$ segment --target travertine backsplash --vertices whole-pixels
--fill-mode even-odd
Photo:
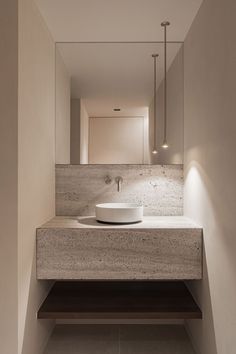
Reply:
[[[145,215],[183,215],[183,165],[167,165],[163,166],[159,165],[56,165],[56,215],[74,216],[77,215],[94,215],[95,211],[95,205],[99,203],[110,202],[133,202],[143,204]],[[115,180],[115,176],[123,176],[122,191],[117,193],[117,187]],[[104,177],[107,175],[111,176],[113,182],[109,185],[105,184]]]

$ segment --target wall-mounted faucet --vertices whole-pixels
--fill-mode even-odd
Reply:
[[[117,176],[115,179],[115,181],[117,185],[117,191],[120,192],[121,192],[121,186],[123,182],[123,178],[121,176]],[[108,175],[107,174],[104,178],[105,184],[110,185],[112,182],[112,177]]]
[[[123,182],[123,178],[121,176],[117,176],[115,179],[115,181],[117,184],[117,191],[120,192],[121,190],[121,186]]]

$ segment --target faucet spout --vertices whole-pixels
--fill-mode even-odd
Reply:
[[[121,186],[123,182],[123,178],[121,176],[117,176],[115,179],[115,180],[117,184],[117,191],[120,192],[121,192]]]

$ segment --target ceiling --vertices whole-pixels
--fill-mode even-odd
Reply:
[[[151,55],[154,53],[160,54],[157,60],[157,88],[162,81],[164,73],[164,52],[162,43],[85,43],[58,43],[57,46],[69,73],[71,78],[71,89],[73,98],[85,98],[86,105],[89,115],[95,116],[108,115],[113,113],[113,108],[117,107],[122,109],[122,112],[115,114],[129,115],[134,107],[138,107],[139,115],[142,107],[149,106],[153,96],[153,59]],[[167,45],[168,61],[168,68],[181,47],[180,43],[171,43]],[[181,71],[183,63],[181,61],[180,67]]]
[[[35,0],[44,19],[55,41],[62,42],[57,44],[71,78],[72,96],[84,98],[90,116],[112,115],[145,115],[147,106],[150,102],[153,92],[153,64],[152,53],[159,53],[158,64],[158,84],[163,79],[163,44],[149,43],[69,43],[67,42],[154,42],[163,41],[163,29],[159,24],[164,20],[169,20],[171,25],[168,29],[168,41],[179,42],[168,44],[168,67],[175,57],[200,7],[202,0]],[[122,113],[114,113],[112,109],[122,107]]]
[[[35,0],[50,31],[57,42],[66,41],[161,41],[163,38],[163,31],[160,24],[163,20],[167,20],[171,22],[171,26],[169,30],[169,39],[173,41],[183,41],[203,0]]]

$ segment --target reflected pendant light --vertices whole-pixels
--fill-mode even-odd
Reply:
[[[159,55],[160,54],[152,54],[154,65],[154,140],[153,145],[152,154],[155,154],[154,155],[158,153],[157,147],[156,136],[156,119],[157,121],[156,112],[156,92],[157,70],[157,59]]]
[[[161,26],[164,27],[164,137],[163,141],[162,148],[167,149],[169,146],[167,140],[167,26],[169,26],[171,22],[165,21],[161,23]]]

